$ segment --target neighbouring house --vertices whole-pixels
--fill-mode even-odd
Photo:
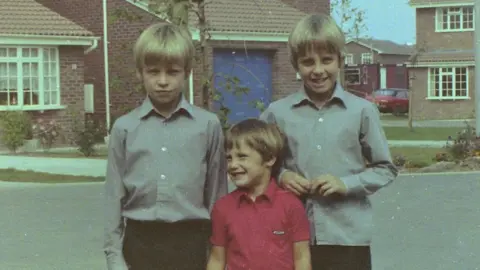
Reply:
[[[474,64],[474,0],[410,0],[409,5],[416,9],[416,30],[417,52],[408,64],[411,79],[413,119],[464,119],[473,117],[475,97]]]
[[[207,49],[209,69],[217,74],[221,72],[238,77],[242,85],[251,89],[244,103],[229,98],[226,105],[231,109],[231,121],[237,121],[242,118],[258,115],[258,111],[246,101],[261,100],[267,104],[296,90],[300,86],[295,73],[290,64],[286,44],[289,32],[297,21],[307,13],[314,12],[330,12],[330,0],[265,0],[248,3],[236,0],[214,0],[208,2],[206,9],[210,38]],[[138,92],[138,83],[136,78],[132,53],[133,44],[143,29],[161,19],[148,11],[148,0],[107,0],[108,23],[107,32],[108,48],[108,89],[105,83],[104,48],[103,43],[85,57],[85,83],[94,86],[94,115],[103,121],[113,123],[114,119],[143,100],[144,95]],[[36,0],[40,3],[89,30],[96,36],[105,38],[103,26],[102,0]],[[185,94],[189,100],[200,106],[202,102],[200,86],[203,78],[199,72],[199,66],[197,61],[189,82],[189,91]],[[194,16],[190,20],[192,37],[198,42],[199,34]],[[214,84],[221,89],[221,80],[215,79]],[[77,99],[82,99],[82,94]]]
[[[368,39],[360,38],[349,40],[346,45],[345,64],[345,80],[347,88],[364,93],[370,93],[374,90],[380,88],[408,88],[409,81],[406,63],[414,50],[414,46],[400,44],[387,40]]]
[[[53,119],[60,123],[68,131],[72,122],[66,113],[67,108],[75,109],[82,113],[84,109],[83,97],[84,93],[84,78],[85,56],[96,48],[99,40],[92,32],[61,15],[33,0],[3,0],[0,8],[0,111],[13,110],[27,111],[35,119],[41,118],[47,120]]]

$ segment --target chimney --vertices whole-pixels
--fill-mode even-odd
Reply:
[[[330,14],[330,0],[281,0],[282,2],[295,8],[307,14],[318,13],[323,13]]]

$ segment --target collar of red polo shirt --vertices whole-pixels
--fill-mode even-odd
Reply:
[[[268,186],[264,193],[258,196],[257,197],[256,202],[259,202],[265,200],[270,202],[274,202],[276,192],[279,188],[274,178],[271,178],[271,179]],[[234,195],[236,200],[238,201],[238,202],[239,207],[241,203],[246,201],[251,202],[252,202],[252,200],[245,189],[237,188],[232,195]]]

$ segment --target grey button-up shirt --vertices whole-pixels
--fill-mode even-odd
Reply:
[[[289,153],[286,158],[284,168],[298,173],[310,180],[324,174],[330,174],[340,178],[346,185],[348,193],[345,197],[337,194],[327,197],[313,195],[308,198],[306,203],[307,213],[312,226],[312,243],[320,245],[369,245],[371,240],[373,227],[371,203],[368,196],[393,181],[398,173],[392,162],[388,144],[381,125],[378,109],[370,102],[344,91],[338,83],[332,97],[323,107],[319,108],[308,98],[303,89],[291,95],[272,103],[262,114],[260,118],[268,122],[277,124],[286,134],[288,138]]]
[[[107,259],[108,269],[127,269],[122,253],[122,240],[124,228],[124,218],[152,221],[156,220],[170,222],[192,219],[209,219],[211,210],[215,201],[227,193],[226,161],[224,150],[224,141],[222,127],[216,115],[190,104],[183,98],[171,117],[166,119],[155,112],[148,97],[140,107],[121,117],[114,124],[110,135],[108,161],[105,186],[106,202],[106,217],[104,249]]]

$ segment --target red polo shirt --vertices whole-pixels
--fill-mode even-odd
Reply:
[[[290,192],[280,189],[273,179],[264,194],[260,196],[253,202],[244,191],[238,189],[223,197],[216,202],[212,211],[212,235],[210,240],[213,245],[225,247],[227,254],[227,270],[294,270],[293,243],[300,241],[306,241],[310,240],[309,224],[304,207],[298,198]]]

